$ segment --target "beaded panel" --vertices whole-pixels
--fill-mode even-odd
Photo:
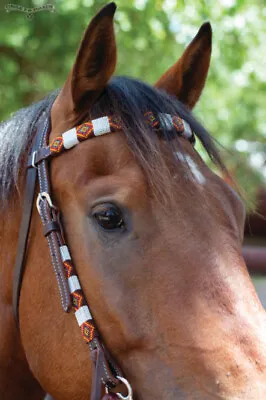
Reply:
[[[83,141],[101,135],[107,134],[122,129],[122,124],[119,118],[115,116],[110,116],[108,117],[103,117],[90,121],[84,123],[70,130],[55,138],[48,147],[49,152],[51,156],[55,156]],[[159,130],[161,125],[167,122],[167,126],[171,125],[175,129],[178,134],[187,138],[193,142],[193,134],[191,130],[186,133],[186,126],[190,127],[183,119],[176,115],[172,116],[168,114],[160,114],[157,116],[152,112],[148,112],[144,114],[145,120],[149,126],[156,130]],[[64,136],[69,138],[68,141],[64,140]]]
[[[78,277],[75,270],[69,255],[67,260],[62,259],[65,271],[66,277],[68,278],[71,295],[72,302],[72,306],[75,311],[75,315],[79,326],[80,326],[81,333],[83,338],[86,343],[90,343],[97,335],[97,331],[90,312],[84,295],[79,282]],[[73,281],[78,281],[74,286]],[[63,247],[66,248],[65,244]],[[67,248],[68,255],[69,253]]]

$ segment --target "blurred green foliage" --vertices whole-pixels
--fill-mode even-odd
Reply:
[[[233,151],[225,153],[230,169],[249,194],[255,193],[258,186],[266,177],[266,109],[265,105],[266,83],[266,5],[264,0],[192,0],[117,0],[116,27],[118,47],[118,63],[117,74],[121,74],[136,77],[150,83],[155,82],[161,74],[175,62],[203,22],[208,20],[212,23],[214,36],[212,64],[205,91],[195,111],[199,118],[221,144]],[[38,12],[30,19],[23,13],[17,11],[6,13],[5,6],[13,0],[0,0],[0,96],[1,102],[0,119],[4,119],[17,109],[39,99],[49,92],[62,85],[72,65],[83,32],[91,18],[107,2],[100,0],[14,0],[13,3],[26,7],[35,7],[53,3],[56,9],[54,13],[47,11]]]

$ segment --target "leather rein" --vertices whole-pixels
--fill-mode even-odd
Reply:
[[[43,233],[48,242],[51,259],[59,290],[61,302],[64,311],[68,312],[73,309],[84,340],[89,347],[93,366],[93,375],[91,395],[90,400],[101,400],[103,385],[106,392],[102,400],[114,399],[133,400],[133,393],[130,385],[123,375],[120,369],[111,357],[101,340],[95,323],[85,297],[68,248],[64,238],[64,230],[60,220],[60,212],[52,201],[50,176],[48,163],[50,159],[70,149],[85,140],[121,129],[121,123],[115,116],[99,118],[82,124],[64,133],[56,138],[49,145],[49,137],[51,128],[50,110],[44,120],[39,122],[27,164],[26,180],[22,218],[19,235],[13,285],[13,310],[15,319],[19,328],[19,302],[24,270],[26,266],[26,253],[36,187],[37,182],[39,187],[39,193],[37,197],[37,207],[43,226]],[[193,142],[194,137],[188,124],[178,116],[171,116],[167,114],[162,114],[165,124],[169,124],[180,134]],[[158,129],[161,122],[159,117],[155,117],[152,112],[145,113],[145,117],[152,128]],[[120,384],[125,384],[128,393],[126,396],[112,392]]]

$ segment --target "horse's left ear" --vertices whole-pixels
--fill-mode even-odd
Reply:
[[[212,42],[212,31],[210,23],[204,23],[201,27],[197,35],[185,50],[181,58],[159,79],[155,85],[156,87],[164,90],[170,94],[175,96],[189,108],[192,109],[198,100],[204,87],[208,72],[210,63]]]
[[[113,19],[116,8],[116,4],[112,2],[107,5],[94,17],[85,33],[84,37],[80,46],[72,73],[72,94],[75,105],[78,106],[82,99],[89,94],[92,103],[98,96],[99,96],[114,72],[116,65],[116,44],[115,40]]]
[[[90,23],[85,33],[78,52],[73,68],[69,75],[52,108],[52,119],[56,128],[63,129],[60,122],[63,120],[71,124],[80,113],[86,109],[88,111],[92,104],[101,94],[115,70],[116,64],[116,45],[113,20],[116,8],[116,4],[112,2],[100,10]]]

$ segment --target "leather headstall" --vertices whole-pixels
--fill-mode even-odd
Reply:
[[[44,120],[39,121],[36,135],[33,142],[27,170],[22,219],[20,228],[13,284],[13,310],[15,319],[19,328],[19,302],[24,270],[26,265],[26,253],[36,187],[36,180],[39,185],[39,193],[37,197],[37,207],[43,226],[43,233],[47,240],[53,267],[59,289],[62,307],[65,312],[69,312],[71,308],[75,310],[75,316],[80,327],[83,338],[89,347],[94,368],[91,395],[91,400],[101,400],[104,385],[106,392],[104,400],[120,398],[130,400],[132,399],[132,392],[129,384],[118,367],[112,359],[100,339],[99,334],[91,314],[71,258],[69,250],[65,242],[63,229],[60,219],[60,213],[57,207],[52,202],[50,177],[49,172],[48,158],[44,158],[36,164],[34,160],[37,152],[42,152],[48,145],[50,130],[50,113]],[[124,383],[128,390],[128,394],[126,397],[119,393],[109,392]]]
[[[122,129],[122,122],[115,116],[105,116],[82,124],[63,133],[57,137],[49,144],[50,127],[50,109],[46,114],[45,119],[41,118],[37,127],[37,131],[27,163],[26,181],[22,219],[20,230],[14,275],[13,294],[13,309],[16,322],[19,328],[19,303],[21,287],[26,263],[26,253],[36,185],[38,180],[39,192],[37,196],[37,207],[43,226],[43,233],[48,242],[51,259],[59,290],[62,307],[65,312],[69,312],[71,308],[75,310],[75,316],[85,342],[89,347],[94,368],[91,396],[91,400],[100,400],[104,385],[106,392],[104,400],[119,398],[126,400],[132,400],[133,396],[131,387],[101,341],[97,328],[92,316],[85,297],[68,248],[65,242],[63,226],[60,221],[60,210],[53,204],[48,162],[54,157],[62,154],[85,140],[101,135],[107,134]],[[194,136],[189,124],[177,115],[163,114],[156,116],[150,111],[143,115],[151,128],[159,131],[162,125],[175,131],[181,136],[194,143]],[[112,392],[119,384],[124,384],[128,392],[127,396]]]

